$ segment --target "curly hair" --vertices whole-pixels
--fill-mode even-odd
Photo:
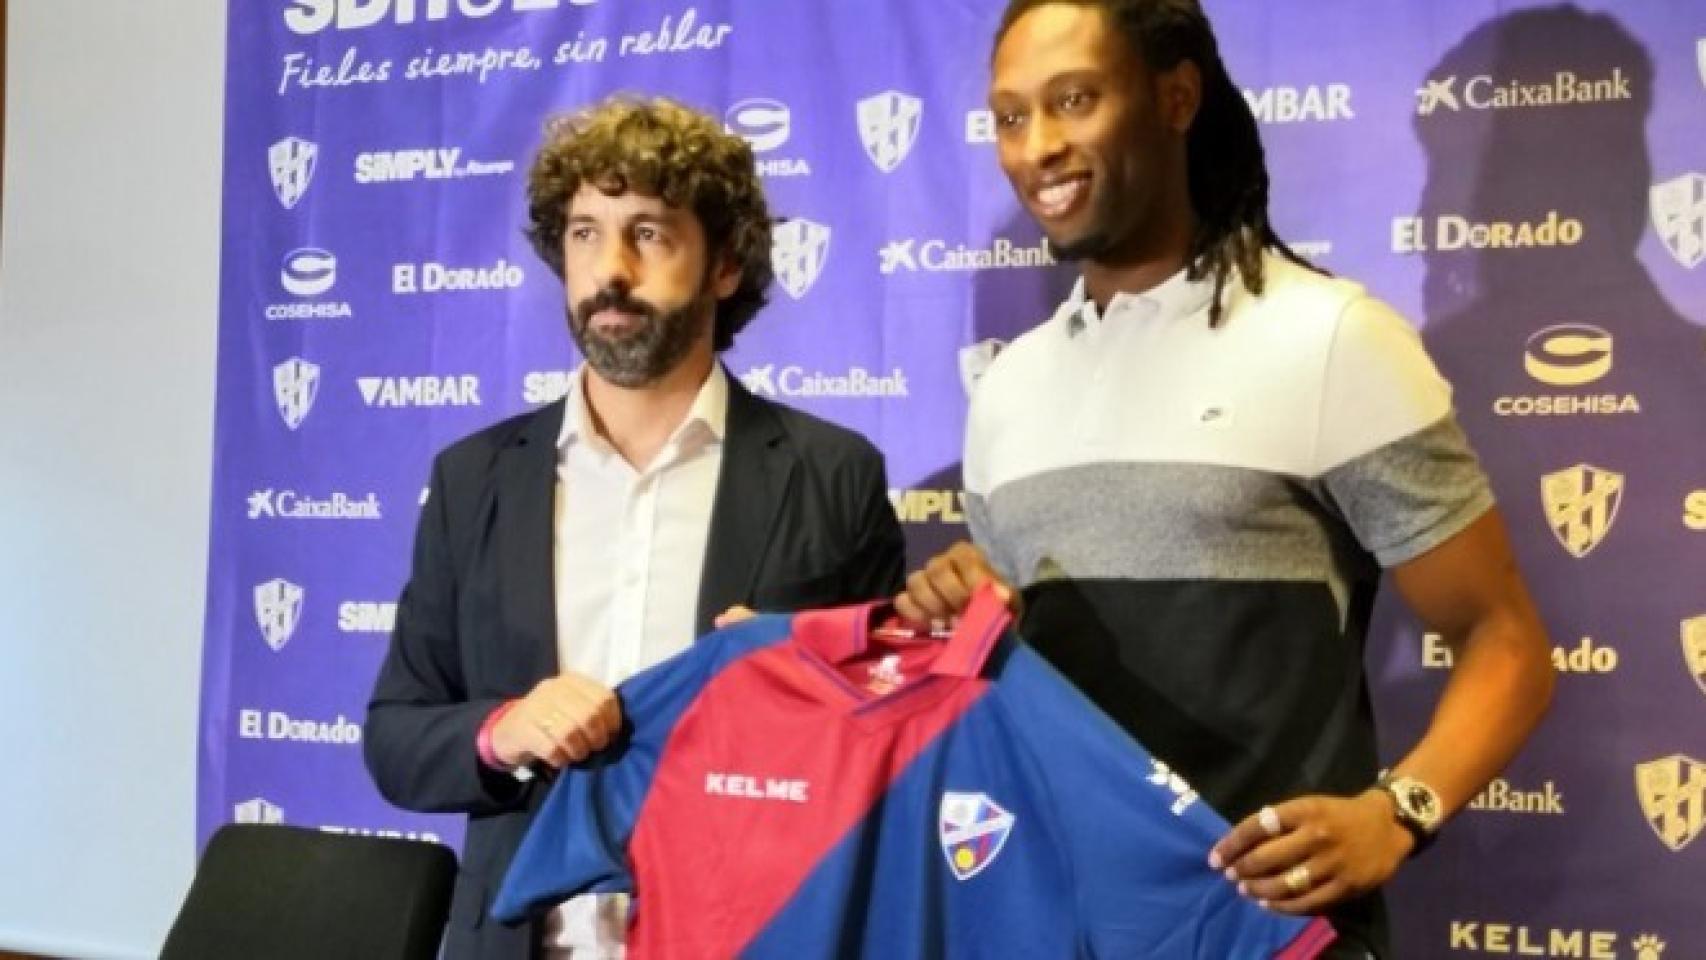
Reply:
[[[1211,25],[1197,0],[1012,0],[1004,11],[995,39],[996,46],[1020,17],[1038,7],[1059,2],[1101,9],[1120,30],[1140,62],[1152,71],[1167,71],[1186,59],[1195,63],[1202,76],[1202,101],[1186,140],[1189,199],[1197,220],[1188,250],[1188,277],[1193,280],[1212,275],[1215,285],[1209,321],[1217,327],[1222,315],[1222,291],[1235,268],[1249,291],[1259,295],[1264,288],[1263,251],[1269,249],[1286,259],[1320,273],[1279,238],[1268,216],[1269,178],[1256,118],[1224,66]]]
[[[546,123],[546,141],[534,161],[528,180],[529,225],[524,232],[538,254],[560,278],[564,272],[563,238],[570,200],[587,182],[610,195],[631,191],[694,212],[704,231],[709,263],[724,255],[739,266],[741,273],[737,290],[717,304],[713,335],[714,349],[726,350],[766,301],[765,292],[773,278],[770,217],[751,148],[743,139],[723,131],[715,120],[668,98],[641,99],[619,96]]]

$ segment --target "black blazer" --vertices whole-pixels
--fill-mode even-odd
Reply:
[[[436,459],[416,538],[410,578],[399,603],[393,636],[368,708],[363,746],[366,763],[381,793],[394,805],[411,810],[468,813],[469,823],[446,936],[446,958],[524,958],[537,954],[538,925],[510,928],[489,920],[487,907],[546,787],[485,770],[475,755],[476,730],[492,709],[558,672],[552,553],[558,434],[566,408],[561,401],[483,430],[449,447]],[[882,455],[855,433],[754,396],[731,376],[725,438],[697,607],[697,632],[708,632],[712,618],[736,602],[762,610],[802,609],[894,595],[903,584],[903,536],[889,500]]]

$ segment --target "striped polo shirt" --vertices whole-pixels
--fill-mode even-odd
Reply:
[[[1224,816],[1235,822],[1264,804],[1308,792],[1358,793],[1377,773],[1373,719],[1363,672],[1363,646],[1380,570],[1415,558],[1463,529],[1493,505],[1489,485],[1453,416],[1449,390],[1408,323],[1353,282],[1324,276],[1269,254],[1260,297],[1230,281],[1220,325],[1208,325],[1213,283],[1179,274],[1143,294],[1118,294],[1100,313],[1079,286],[1051,318],[997,355],[972,396],[964,461],[968,519],[974,540],[1027,598],[1025,637],[1146,747],[1182,773]]]

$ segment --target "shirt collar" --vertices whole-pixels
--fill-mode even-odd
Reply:
[[[873,601],[857,605],[803,612],[795,615],[792,631],[795,641],[829,664],[837,665],[865,656],[870,645],[869,632],[874,624],[883,622],[893,610],[889,601]],[[930,674],[968,678],[979,676],[996,642],[1011,622],[1011,614],[988,584],[977,590],[929,668]]]
[[[1069,333],[1075,334],[1086,328],[1099,325],[1102,321],[1127,314],[1166,321],[1191,316],[1205,309],[1213,299],[1214,283],[1211,276],[1193,280],[1188,277],[1188,267],[1184,267],[1156,286],[1140,293],[1120,292],[1111,297],[1106,311],[1098,311],[1094,302],[1088,297],[1084,278],[1080,276],[1056,317],[1067,326]]]
[[[726,431],[729,390],[727,376],[721,364],[714,362],[709,374],[697,393],[691,407],[668,441],[673,445],[696,433],[710,442],[721,442]],[[586,366],[584,362],[572,375],[562,424],[556,441],[559,451],[565,450],[572,441],[582,441],[601,451],[610,449],[608,441],[595,429],[585,390]]]

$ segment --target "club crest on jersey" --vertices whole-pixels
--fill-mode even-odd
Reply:
[[[950,868],[958,880],[965,882],[991,864],[1000,853],[1012,831],[1016,818],[985,794],[947,791],[942,794],[939,819],[939,840]]]
[[[314,143],[297,137],[287,137],[276,142],[269,147],[268,158],[272,184],[278,201],[286,209],[292,209],[302,198],[312,181],[319,147]]]
[[[1701,615],[1683,621],[1681,625],[1681,640],[1684,657],[1691,675],[1699,686],[1702,692],[1706,694],[1706,615]]]
[[[778,282],[791,298],[800,299],[818,279],[825,262],[831,234],[830,227],[801,218],[793,218],[775,227],[772,233],[773,241],[771,257],[773,270]]]
[[[923,103],[917,98],[891,89],[859,101],[856,108],[861,140],[871,161],[884,173],[892,172],[909,154],[918,137]]]
[[[1660,841],[1674,852],[1679,852],[1706,830],[1706,764],[1679,754],[1635,765],[1635,774],[1638,797],[1642,811]]]
[[[1602,542],[1614,523],[1624,487],[1624,475],[1585,464],[1580,464],[1544,476],[1541,481],[1543,501],[1549,525],[1559,542],[1569,553],[1578,558],[1584,557]]]
[[[1706,261],[1706,175],[1699,173],[1686,173],[1675,178],[1652,186],[1649,195],[1649,206],[1652,224],[1665,248],[1682,266],[1691,269]]]

